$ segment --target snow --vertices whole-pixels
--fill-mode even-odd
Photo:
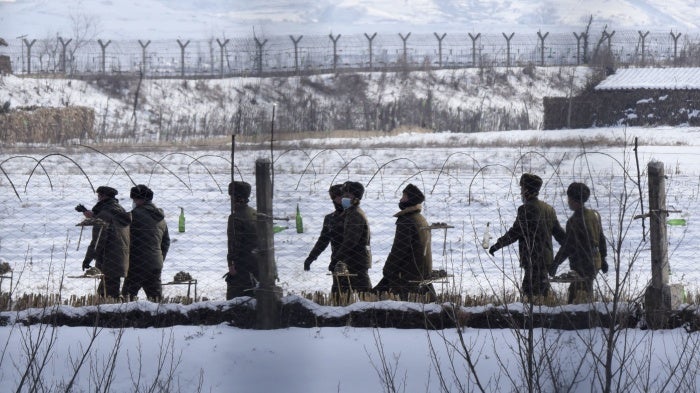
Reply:
[[[639,68],[619,69],[596,86],[594,90],[622,90],[645,89],[682,90],[695,90],[700,89],[700,68],[692,67],[690,68]]]
[[[606,233],[614,240],[621,192],[635,176],[632,147],[636,137],[641,167],[653,159],[666,163],[668,201],[689,222],[686,227],[669,227],[672,281],[685,283],[688,293],[698,292],[697,247],[700,128],[691,127],[656,127],[546,131],[532,130],[470,134],[409,132],[391,137],[308,140],[304,154],[298,150],[299,141],[277,142],[275,214],[289,215],[300,202],[308,230],[299,235],[288,229],[274,236],[282,286],[287,294],[329,287],[323,254],[308,273],[301,270],[302,262],[318,234],[321,220],[330,207],[325,194],[328,184],[351,177],[369,185],[364,205],[373,231],[373,252],[378,262],[372,269],[372,280],[376,283],[393,234],[393,215],[401,187],[408,181],[419,183],[428,196],[425,214],[430,222],[452,222],[457,227],[449,232],[450,258],[438,255],[444,244],[438,235],[433,236],[436,265],[447,264],[461,279],[457,289],[466,293],[495,293],[512,288],[519,275],[514,247],[504,249],[497,258],[489,258],[479,244],[487,221],[494,239],[511,224],[518,203],[517,173],[532,169],[547,180],[542,198],[555,206],[562,224],[569,214],[561,194],[571,179],[583,179],[593,186],[596,200],[591,202],[606,219]],[[47,361],[40,373],[45,390],[61,390],[73,376],[72,368],[86,351],[86,364],[77,375],[73,391],[96,391],[107,374],[114,349],[115,367],[110,392],[144,391],[154,380],[166,391],[243,392],[385,392],[382,355],[401,392],[476,390],[464,360],[454,350],[464,338],[486,391],[524,391],[520,330],[447,329],[443,331],[351,328],[293,328],[270,331],[243,330],[223,324],[214,326],[179,326],[162,329],[115,329],[12,325],[0,327],[0,392],[17,391],[33,341]],[[11,39],[24,34],[37,37],[68,31],[73,13],[100,14],[103,35],[122,38],[163,37],[249,33],[252,27],[280,33],[396,29],[405,20],[430,31],[437,24],[443,32],[445,14],[462,30],[520,25],[528,29],[560,24],[580,30],[591,14],[599,21],[631,26],[696,29],[700,12],[693,2],[671,1],[557,1],[315,1],[216,2],[212,1],[0,1],[0,36]],[[18,187],[21,201],[9,190],[6,177],[0,178],[1,256],[23,275],[16,284],[20,291],[51,293],[59,288],[67,295],[90,292],[92,283],[59,280],[66,273],[75,275],[87,241],[76,251],[78,233],[73,205],[94,200],[90,186],[75,168],[57,156],[42,161],[46,169],[29,176],[30,170],[47,152],[37,152],[21,159],[7,150],[0,153],[3,169]],[[176,228],[178,206],[187,206],[188,232],[176,235],[163,277],[189,269],[200,279],[202,293],[212,300],[189,306],[140,302],[103,307],[154,311],[158,306],[183,312],[190,307],[216,307],[224,304],[222,231],[229,202],[224,190],[229,178],[229,152],[224,147],[174,155],[156,151],[141,154],[109,153],[139,182],[151,184],[157,190],[156,203],[166,210],[171,230]],[[626,345],[617,351],[614,358],[641,373],[620,372],[619,385],[633,391],[661,391],[676,361],[688,372],[680,391],[700,391],[696,360],[700,333],[679,329],[654,332],[628,328],[621,333]],[[576,332],[536,330],[537,353],[548,353],[574,392],[602,391],[602,368],[595,360],[604,352],[604,329]],[[50,106],[63,99],[106,109],[109,99],[86,84],[24,80],[27,98]],[[640,259],[632,266],[630,254],[621,255],[633,294],[642,291],[651,276],[647,245],[641,243],[641,223],[629,217],[639,210],[634,204],[625,215],[625,247],[643,244]],[[79,162],[95,186],[110,183],[125,191],[132,183],[107,157],[74,147],[60,151]],[[254,159],[266,156],[264,148],[237,151],[239,175],[252,180]],[[349,307],[317,307],[317,313],[346,313],[365,306],[355,303]],[[382,301],[372,306],[401,309],[430,306]],[[186,180],[174,178],[153,162],[188,175]],[[61,306],[62,311],[79,315],[92,309]],[[0,91],[4,95],[20,80],[11,76]],[[214,173],[194,170],[193,157]],[[598,279],[603,288],[614,279],[610,273]],[[636,203],[638,196],[634,188],[625,188]],[[29,309],[13,317],[43,312]],[[304,173],[313,156],[313,172]],[[62,97],[77,85],[81,91]],[[587,310],[588,305],[577,305],[574,310]],[[642,172],[642,191],[647,186]],[[520,302],[508,307],[524,308]]]

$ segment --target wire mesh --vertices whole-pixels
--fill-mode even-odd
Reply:
[[[324,216],[334,210],[327,193],[330,185],[350,180],[362,183],[366,190],[360,204],[370,222],[372,265],[368,272],[373,285],[378,284],[395,235],[395,216],[403,189],[410,183],[420,188],[426,196],[422,212],[429,223],[446,223],[450,228],[432,230],[433,270],[445,270],[451,277],[436,284],[437,293],[476,297],[517,292],[522,273],[518,263],[517,246],[506,247],[492,258],[480,244],[488,223],[492,243],[512,225],[520,200],[518,180],[521,173],[533,171],[545,179],[540,198],[554,207],[563,226],[569,214],[564,192],[571,181],[583,181],[592,188],[591,206],[602,214],[611,264],[618,263],[631,293],[639,293],[650,279],[649,245],[639,219],[642,207],[636,179],[622,148],[599,152],[553,149],[526,151],[509,148],[369,148],[348,146],[343,149],[278,149],[273,152],[274,257],[278,273],[278,284],[285,294],[329,293],[332,280],[329,270],[330,250],[324,251],[307,272],[302,267],[320,232]],[[74,277],[83,275],[81,264],[92,235],[75,225],[84,218],[73,209],[79,202],[90,208],[96,203],[95,189],[103,184],[118,189],[120,204],[129,212],[132,208],[129,190],[136,184],[147,184],[154,192],[153,203],[164,210],[170,236],[170,246],[161,275],[162,283],[177,283],[163,287],[163,297],[220,300],[225,298],[226,285],[221,275],[227,272],[227,220],[231,209],[227,188],[231,178],[230,153],[222,150],[178,151],[157,151],[146,153],[100,153],[86,148],[82,152],[16,155],[2,154],[0,256],[12,266],[14,295],[29,293],[55,295],[64,300],[95,293],[96,280]],[[691,264],[697,253],[689,240],[697,230],[691,225],[669,227],[669,254],[673,279],[684,282],[691,292],[699,279]],[[684,173],[681,166],[667,170],[668,202],[677,217],[694,223],[700,184],[697,173]],[[235,155],[235,179],[250,182],[255,196],[254,160],[270,156],[271,151],[241,148]],[[600,276],[602,293],[609,291],[615,275]],[[184,285],[175,276],[184,271],[197,285]],[[295,220],[297,205],[303,221],[303,231],[297,231]],[[186,219],[184,231],[178,231],[181,208]],[[641,190],[647,190],[643,176]],[[1,290],[9,291],[5,282]]]

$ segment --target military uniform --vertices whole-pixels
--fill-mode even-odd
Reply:
[[[420,282],[429,278],[432,270],[431,235],[428,222],[421,213],[424,196],[417,187],[410,185],[403,191],[407,202],[400,202],[401,211],[395,214],[396,220],[396,229],[392,247],[383,268],[383,278],[373,290],[378,293],[386,292],[395,293],[403,300],[408,300],[409,294],[427,295],[429,301],[435,300],[435,291],[431,283],[423,286]]]
[[[246,204],[250,193],[250,184],[242,182],[235,182],[229,188],[229,194],[237,200],[234,213],[229,216],[227,230],[228,245],[227,264],[235,268],[236,274],[228,274],[226,279],[227,285],[226,300],[241,296],[254,296],[253,292],[248,290],[255,287],[258,279],[258,263],[255,251],[257,247],[256,210]]]

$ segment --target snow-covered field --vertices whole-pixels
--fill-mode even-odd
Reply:
[[[626,231],[620,269],[630,272],[631,293],[640,292],[650,277],[649,245],[642,241],[642,224],[632,216],[640,213],[633,146],[599,147],[546,147],[570,139],[586,145],[602,138],[638,141],[642,193],[646,193],[645,165],[652,159],[665,162],[668,207],[683,211],[673,216],[687,218],[686,227],[669,227],[669,253],[673,282],[683,282],[690,291],[698,290],[697,253],[698,191],[700,185],[699,128],[657,128],[653,129],[631,128],[465,134],[406,134],[391,138],[303,141],[314,146],[300,150],[281,142],[274,154],[274,216],[291,215],[299,203],[306,229],[301,235],[290,228],[275,235],[275,252],[281,285],[286,294],[329,288],[331,279],[326,275],[327,252],[305,273],[301,266],[317,235],[322,218],[331,206],[325,194],[329,184],[350,179],[363,182],[368,188],[362,204],[370,220],[375,264],[370,273],[376,283],[393,235],[393,217],[401,188],[410,181],[426,191],[425,215],[430,222],[446,222],[456,227],[433,237],[435,267],[445,266],[455,273],[455,287],[464,294],[495,294],[518,281],[517,250],[511,246],[491,259],[479,245],[487,221],[496,237],[510,225],[518,203],[517,178],[522,171],[536,172],[546,180],[541,197],[555,206],[563,224],[568,214],[562,194],[569,181],[582,180],[593,187],[592,205],[600,209],[609,240],[617,241],[618,215]],[[407,391],[456,391],[467,382],[466,364],[452,352],[460,340],[455,329],[438,332],[385,329],[325,328],[248,331],[223,325],[161,329],[99,329],[94,345],[90,348],[91,328],[28,326],[0,327],[0,391],[14,391],[20,383],[32,341],[49,360],[41,375],[46,386],[66,386],[83,351],[87,352],[87,362],[75,379],[77,391],[91,391],[109,376],[110,354],[116,349],[111,392],[143,391],[154,380],[168,391],[257,392],[361,392],[385,390],[387,373],[377,372],[384,366]],[[1,204],[0,253],[22,276],[15,284],[17,292],[56,292],[62,282],[64,295],[91,292],[91,284],[77,279],[61,279],[64,274],[78,274],[87,239],[77,248],[79,215],[72,210],[77,202],[88,203],[93,199],[90,185],[111,184],[125,194],[132,181],[150,184],[156,193],[155,202],[166,209],[171,230],[176,231],[178,206],[186,207],[187,232],[173,234],[174,243],[166,264],[165,277],[186,269],[200,280],[200,295],[219,300],[224,296],[225,232],[228,199],[224,191],[229,178],[229,153],[223,149],[183,153],[110,154],[110,159],[94,153],[72,151],[45,158],[32,174],[37,162],[24,156],[2,155]],[[631,349],[618,348],[619,363],[633,364],[649,376],[648,382],[621,372],[620,383],[632,392],[660,390],[668,375],[680,391],[696,391],[700,386],[692,354],[698,346],[698,335],[681,329],[656,332],[631,329],[622,334]],[[559,382],[577,392],[602,390],[602,364],[593,360],[605,350],[600,330],[567,332],[537,331],[536,351],[546,351],[560,369]],[[522,344],[515,331],[466,329],[463,336],[477,365],[475,371],[488,391],[524,390],[519,349]],[[236,177],[253,182],[255,159],[270,158],[269,150],[240,150],[236,151]],[[631,250],[642,242],[639,259],[631,266]],[[457,373],[440,382],[437,371],[450,373],[453,364]],[[621,211],[619,200],[629,195],[629,211]],[[690,373],[673,374],[676,361]],[[599,276],[603,288],[615,275]],[[9,187],[8,177],[15,184],[20,198]],[[143,301],[137,306],[147,310],[155,306]],[[555,389],[548,379],[542,386]]]
[[[433,268],[443,268],[456,275],[453,282],[439,290],[456,291],[464,295],[492,294],[514,289],[520,274],[515,245],[490,257],[479,243],[488,222],[494,240],[511,225],[519,202],[518,179],[522,172],[535,172],[545,180],[540,197],[555,207],[562,226],[570,213],[566,207],[565,188],[572,181],[584,181],[594,190],[589,204],[601,212],[609,246],[622,240],[621,271],[631,271],[632,294],[641,292],[650,278],[649,236],[643,242],[642,222],[632,217],[642,212],[632,145],[605,147],[592,145],[603,138],[633,142],[637,137],[644,207],[648,205],[646,166],[651,159],[664,162],[666,169],[667,202],[672,216],[686,218],[688,226],[669,227],[669,256],[673,282],[683,283],[689,291],[698,291],[699,274],[695,268],[700,164],[697,152],[700,133],[697,128],[609,129],[558,131],[523,131],[465,134],[412,134],[356,140],[321,139],[304,141],[305,149],[296,148],[299,142],[278,142],[275,151],[239,148],[235,154],[236,178],[254,183],[255,161],[273,158],[274,186],[273,210],[276,217],[291,217],[298,204],[304,220],[305,233],[296,233],[292,221],[279,220],[274,224],[291,227],[275,235],[275,253],[280,285],[286,294],[329,290],[330,284],[327,268],[329,249],[304,273],[302,263],[319,234],[323,218],[332,208],[326,194],[330,184],[351,180],[363,182],[367,189],[361,205],[369,218],[374,266],[369,270],[373,283],[377,283],[394,235],[394,217],[401,191],[409,182],[418,185],[428,195],[423,210],[429,222],[445,222],[455,228],[433,231]],[[230,205],[226,188],[230,178],[230,152],[225,149],[181,152],[117,153],[103,155],[80,148],[58,154],[49,152],[30,155],[2,154],[1,203],[0,256],[15,269],[15,293],[59,293],[80,296],[93,291],[92,281],[65,277],[81,274],[80,264],[90,237],[74,225],[82,218],[73,208],[78,202],[90,206],[96,201],[92,189],[105,184],[119,189],[123,205],[129,209],[128,189],[135,183],[148,184],[155,192],[154,203],[165,209],[173,240],[163,274],[164,282],[183,269],[199,280],[198,295],[215,301],[224,297],[226,222]],[[186,233],[177,233],[178,208],[183,206],[187,219]],[[604,291],[615,275],[599,276]],[[166,294],[181,294],[181,287],[168,287]],[[572,146],[557,146],[557,141],[569,140]],[[630,252],[638,247],[643,250],[637,258]]]

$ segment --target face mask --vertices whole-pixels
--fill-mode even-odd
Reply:
[[[352,200],[349,198],[342,198],[342,202],[341,203],[343,208],[346,209],[352,206]]]
[[[403,210],[411,206],[410,202],[406,201],[407,202],[399,202],[398,205],[400,210]]]
[[[132,210],[136,208],[137,207],[137,203],[136,205],[135,201],[132,201],[132,205],[130,206],[132,206]]]

